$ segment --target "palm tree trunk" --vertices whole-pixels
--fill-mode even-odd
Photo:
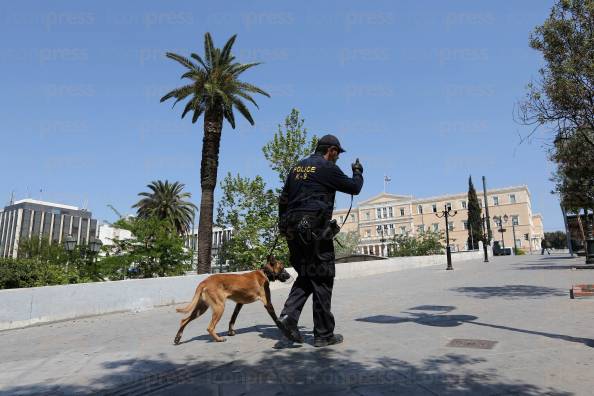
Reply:
[[[201,196],[198,235],[198,256],[197,273],[209,273],[211,269],[212,236],[214,199],[214,190],[216,186],[217,179],[218,161],[222,127],[223,117],[221,112],[207,110],[205,114],[204,123],[204,131],[201,166]]]

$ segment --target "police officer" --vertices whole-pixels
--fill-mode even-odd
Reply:
[[[344,338],[339,334],[334,334],[335,321],[331,311],[331,300],[335,271],[333,238],[340,228],[332,217],[336,191],[354,195],[360,194],[363,183],[363,168],[358,160],[352,165],[353,177],[347,177],[336,164],[340,154],[344,152],[338,139],[332,135],[326,135],[319,139],[314,155],[302,160],[293,167],[286,180],[279,203],[279,231],[286,237],[290,253],[290,263],[297,272],[298,276],[292,287],[280,317],[283,332],[292,341],[303,342],[303,338],[296,327],[303,307],[309,296],[313,293],[314,346],[319,347],[341,343]]]

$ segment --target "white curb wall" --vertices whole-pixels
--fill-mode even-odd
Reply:
[[[185,276],[116,281],[16,289],[0,290],[0,330],[20,328],[36,324],[118,312],[147,310],[157,306],[170,305],[190,301],[198,283],[209,275],[191,275]],[[381,260],[336,264],[336,279],[345,279],[435,265],[445,265],[445,255],[404,257]],[[453,262],[482,258],[482,251],[453,253]],[[272,290],[289,286],[289,285],[276,282],[271,284]],[[289,268],[291,275],[296,276],[294,270]]]

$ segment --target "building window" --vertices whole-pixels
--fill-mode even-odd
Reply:
[[[391,207],[389,207],[389,217],[392,218],[393,216],[393,208]]]
[[[405,226],[401,226],[400,228],[400,232],[402,235],[406,234],[406,228]]]
[[[498,206],[499,204],[499,200],[497,196],[493,196],[493,204],[494,206]]]
[[[463,209],[467,209],[467,202],[465,201],[461,201],[461,208]]]
[[[381,208],[377,208],[377,218],[380,219],[381,219]]]
[[[446,210],[451,210],[452,208],[452,206],[450,202],[449,202],[444,206],[446,206]]]
[[[454,230],[454,226],[452,222],[449,222],[448,225],[448,229],[449,231],[453,231]]]
[[[383,207],[385,208],[382,208],[383,218],[387,218],[387,208]]]
[[[425,232],[425,228],[424,224],[422,224],[417,227],[418,233],[423,233]]]
[[[390,235],[394,235],[395,233],[394,228],[394,224],[389,224],[390,234]]]
[[[433,213],[437,213],[437,204],[432,204],[432,209]]]
[[[417,208],[418,214],[423,214],[423,207],[422,205],[418,205]]]
[[[405,214],[405,210],[404,208],[400,208],[400,216],[404,216]]]
[[[371,232],[368,228],[365,232],[365,236],[368,238],[371,237]]]
[[[439,230],[439,224],[437,223],[433,223],[432,226],[433,226],[433,230],[434,232],[438,232]]]
[[[511,216],[512,218],[512,224],[516,226],[519,225],[519,216],[517,215],[513,215]]]
[[[469,229],[468,225],[468,221],[463,221],[463,226],[464,230],[468,230]]]
[[[370,220],[370,212],[369,211],[365,213],[366,217],[366,220]]]
[[[522,246],[522,242],[521,239],[516,239],[516,245],[514,245],[518,248],[519,248]]]
[[[515,194],[510,194],[509,196],[510,202],[511,204],[515,204],[516,202],[516,198]]]
[[[350,220],[353,222],[355,222],[355,216],[354,214],[350,214]]]

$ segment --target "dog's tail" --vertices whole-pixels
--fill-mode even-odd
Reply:
[[[191,312],[196,308],[199,303],[201,299],[202,292],[204,288],[204,287],[203,283],[199,284],[192,300],[188,305],[182,308],[176,308],[177,313],[187,313]]]

